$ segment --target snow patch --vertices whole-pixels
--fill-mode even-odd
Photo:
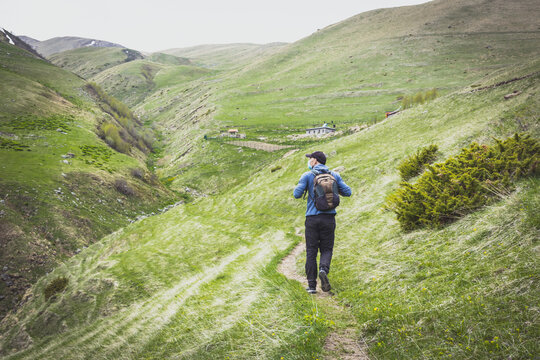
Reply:
[[[14,45],[15,45],[15,44],[8,34],[6,33],[4,28],[0,28],[0,29],[4,34],[7,38],[9,42],[9,44]]]
[[[91,43],[87,44],[86,47],[93,46],[97,43],[96,42],[95,40],[92,40]]]

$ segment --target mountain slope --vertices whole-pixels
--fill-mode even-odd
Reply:
[[[0,182],[0,237],[2,270],[0,316],[15,307],[26,289],[33,281],[83,248],[144,212],[153,212],[160,206],[172,202],[175,197],[163,187],[146,168],[146,155],[135,147],[123,154],[111,149],[98,135],[103,122],[115,124],[125,131],[115,118],[116,112],[90,92],[85,81],[73,74],[48,63],[15,46],[0,42],[0,154],[1,163]]]
[[[146,59],[156,62],[169,65],[191,65],[191,61],[188,59],[184,57],[180,57],[168,54],[156,52],[147,56]]]
[[[325,347],[325,340],[339,328],[367,345],[369,356],[376,359],[461,358],[465,359],[532,358],[538,353],[538,242],[540,223],[538,216],[540,182],[536,172],[509,187],[495,190],[495,202],[440,228],[403,232],[393,213],[383,210],[387,199],[401,183],[397,165],[420,148],[434,143],[439,146],[438,162],[454,156],[471,143],[494,144],[493,137],[504,138],[523,131],[540,140],[538,34],[527,21],[534,21],[537,4],[528,0],[509,3],[474,1],[437,1],[419,6],[380,10],[358,15],[238,68],[204,73],[175,84],[175,68],[135,108],[143,120],[161,129],[160,159],[154,165],[172,188],[213,194],[159,215],[132,224],[84,250],[42,278],[26,294],[23,305],[0,322],[0,353],[8,359],[98,358],[263,359],[307,359],[348,355]],[[326,151],[330,168],[337,168],[354,193],[338,207],[336,244],[330,277],[339,308],[306,293],[301,284],[286,279],[276,271],[277,264],[300,239],[306,203],[291,198],[292,190],[306,167],[304,154],[316,150]],[[266,142],[294,145],[298,152],[283,150],[272,153],[231,144],[218,133],[236,126],[252,140],[264,136]],[[303,132],[304,127],[334,120],[341,134],[324,140],[296,140],[286,137]],[[386,119],[383,112],[400,107],[400,97],[426,91],[438,87],[439,97],[415,104]],[[357,320],[355,328],[335,314],[349,310]],[[129,88],[114,80],[118,92],[129,96]],[[457,23],[466,33],[452,32]],[[296,262],[301,271],[303,254]],[[118,67],[132,67],[138,60]],[[153,75],[154,82],[164,68]]]
[[[19,36],[19,38],[26,43],[31,47],[34,49],[35,47],[40,41],[39,40],[26,36],[23,35]]]
[[[9,359],[73,357],[78,358],[144,357],[163,358],[173,355],[178,358],[203,359],[224,357],[251,358],[308,358],[322,354],[322,339],[333,328],[330,310],[313,300],[297,283],[287,282],[275,269],[284,251],[298,241],[294,227],[302,227],[304,202],[291,199],[291,189],[306,166],[302,151],[263,168],[248,181],[214,197],[176,208],[169,213],[136,223],[90,247],[43,279],[27,295],[27,305],[4,321],[3,354],[21,349]],[[328,154],[331,167],[343,166],[342,174],[355,194],[340,205],[336,248],[332,276],[335,293],[341,303],[349,305],[362,326],[355,333],[366,339],[375,358],[436,357],[441,353],[470,358],[523,357],[537,352],[531,308],[538,293],[529,276],[537,261],[526,254],[537,250],[532,240],[538,231],[531,204],[523,205],[538,188],[538,178],[521,182],[516,193],[502,198],[497,204],[465,218],[444,229],[403,233],[391,213],[379,211],[388,193],[398,185],[399,177],[395,167],[401,159],[427,143],[437,143],[446,158],[473,140],[484,141],[493,136],[506,136],[524,126],[538,136],[538,74],[521,81],[473,93],[464,89],[384,121],[363,132],[338,139],[320,147]],[[67,289],[47,301],[42,297],[43,288],[60,275],[69,280]],[[538,69],[538,61],[488,80],[491,85]],[[508,103],[501,98],[517,86],[523,92]],[[508,283],[498,279],[500,273],[492,270],[503,267]],[[469,297],[474,304],[471,310],[462,299]],[[500,346],[483,344],[488,336]],[[278,163],[282,169],[270,171]],[[445,341],[448,336],[460,341]],[[505,313],[496,310],[504,305]],[[425,248],[437,248],[436,253]]]
[[[538,47],[532,44],[538,41],[539,33],[532,18],[538,11],[538,3],[530,0],[510,3],[503,1],[477,1],[464,2],[436,1],[421,5],[373,11],[362,14],[326,28],[302,40],[283,48],[273,56],[243,67],[227,86],[230,90],[222,95],[221,106],[216,118],[233,126],[261,124],[279,126],[311,126],[332,120],[338,124],[354,124],[381,119],[385,112],[398,108],[398,97],[437,88],[443,92],[472,83],[491,71],[510,67],[520,63],[523,58],[528,59],[538,56]],[[502,10],[510,20],[501,23],[500,19]]]
[[[49,60],[54,64],[73,72],[82,77],[88,79],[97,74],[111,67],[127,62],[139,59],[143,59],[143,55],[137,51],[129,49],[116,47],[106,47],[102,48],[88,47],[84,47],[60,52],[49,56]]]
[[[191,59],[196,65],[213,69],[223,69],[236,68],[257,58],[271,54],[285,45],[285,43],[273,43],[262,45],[245,43],[247,44],[228,44],[200,45],[191,47],[170,49],[162,51],[164,53]]]
[[[215,180],[208,184],[191,180],[200,178],[200,166],[208,156],[203,136],[215,137],[229,128],[235,128],[255,140],[262,137],[271,143],[296,145],[302,140],[292,140],[287,137],[304,133],[306,128],[334,122],[341,134],[384,120],[385,112],[400,109],[403,96],[423,95],[435,87],[440,96],[466,86],[481,86],[487,77],[510,69],[540,56],[540,32],[534,29],[534,14],[538,13],[538,4],[531,0],[515,2],[474,0],[470,1],[435,1],[421,5],[379,10],[364,13],[330,26],[294,43],[278,48],[275,53],[255,59],[239,68],[221,72],[219,76],[208,78],[202,93],[199,85],[182,85],[170,91],[170,96],[153,95],[135,108],[139,113],[156,119],[165,137],[164,157],[170,159],[157,169],[161,176],[173,179],[172,188],[195,187],[204,192],[215,191]],[[177,98],[184,91],[205,100],[193,107]],[[195,121],[190,113],[202,105],[201,115],[212,109],[209,116],[200,116]],[[231,162],[227,156],[218,159],[210,155],[226,169]],[[220,169],[215,169],[214,174],[218,178]],[[204,152],[207,156],[199,156],[199,151]],[[504,10],[504,21],[499,14]]]
[[[64,37],[57,37],[42,41],[37,42],[39,43],[30,44],[37,52],[46,57],[48,57],[53,54],[69,50],[86,47],[120,47],[124,48],[124,46],[114,43],[101,40],[84,38],[78,37],[66,36]]]
[[[0,42],[3,42],[7,44],[13,45],[21,49],[25,50],[33,55],[38,58],[44,59],[41,55],[36,52],[29,44],[22,39],[14,35],[8,31],[2,28],[0,28]]]

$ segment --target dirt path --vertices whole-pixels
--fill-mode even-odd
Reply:
[[[280,145],[261,142],[255,141],[230,141],[226,143],[228,144],[247,147],[259,150],[262,150],[270,152],[293,147],[292,145]]]
[[[324,302],[331,310],[331,314],[336,325],[334,331],[328,335],[325,342],[324,349],[324,359],[335,360],[369,360],[367,353],[367,347],[363,340],[359,338],[355,331],[357,327],[356,320],[349,310],[342,306],[335,300],[331,291],[327,293],[323,292],[319,287],[316,295],[314,295],[319,302]],[[288,278],[299,282],[307,288],[307,279],[296,271],[296,262],[298,257],[305,252],[305,241],[302,241],[286,256],[278,266],[278,271]],[[295,234],[303,238],[301,231],[298,228]]]

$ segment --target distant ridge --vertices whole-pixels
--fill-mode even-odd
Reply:
[[[33,48],[40,42],[39,40],[26,36],[22,35],[18,37],[19,38]]]
[[[116,47],[125,48],[122,45],[102,40],[68,36],[52,38],[44,41],[39,41],[30,37],[22,36],[32,48],[42,55],[48,57],[53,54],[69,50],[85,47]]]

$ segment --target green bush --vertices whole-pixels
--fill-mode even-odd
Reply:
[[[121,134],[121,130],[115,125],[111,123],[104,123],[101,127],[102,136],[107,144],[118,151],[124,153],[129,153],[131,147],[130,144],[123,140]]]
[[[8,139],[0,138],[0,149],[13,150],[18,151],[22,151],[26,150],[27,151],[31,151],[29,146],[27,145],[22,144],[19,142]]]
[[[102,138],[113,148],[122,153],[129,153],[132,145],[136,147],[146,154],[152,150],[152,146],[154,141],[154,137],[150,129],[143,130],[141,122],[131,111],[128,106],[122,103],[122,102],[106,93],[101,87],[94,83],[88,83],[88,89],[94,92],[101,101],[100,105],[104,111],[108,113],[117,121],[116,125],[110,122],[103,124],[101,128]]]
[[[396,213],[401,226],[405,230],[411,230],[423,227],[439,227],[451,222],[489,203],[498,196],[507,195],[512,189],[512,183],[518,178],[529,175],[538,175],[539,171],[538,166],[540,145],[538,141],[527,135],[515,135],[503,141],[497,140],[494,146],[479,145],[475,143],[464,149],[457,156],[450,158],[443,163],[427,165],[427,170],[414,185],[403,181],[399,189],[387,198],[386,208]]]
[[[47,300],[54,295],[64,290],[66,287],[68,283],[68,279],[65,277],[59,277],[55,279],[44,288],[44,295],[46,300]]]
[[[410,156],[404,160],[399,164],[397,168],[400,173],[402,180],[406,181],[415,176],[419,174],[423,171],[425,165],[432,163],[436,159],[437,155],[438,147],[435,145],[431,145],[420,149],[414,154]]]
[[[424,93],[423,92],[419,92],[413,95],[408,95],[401,97],[401,107],[404,109],[410,108],[415,104],[422,104],[427,101],[435,99],[438,95],[437,89],[433,88],[433,89],[429,90]]]
[[[438,94],[437,89],[433,88],[425,93],[424,97],[424,101],[427,101],[432,100],[438,97]]]
[[[114,112],[113,116],[116,118],[120,118],[122,117],[135,120],[136,122],[136,119],[134,115],[127,105],[126,105],[117,99],[110,95],[105,92],[100,86],[93,82],[88,83],[88,87],[95,92],[102,101],[109,105]]]
[[[419,93],[415,94],[413,98],[413,102],[416,104],[423,104],[424,102],[425,97],[424,96],[420,91]]]

